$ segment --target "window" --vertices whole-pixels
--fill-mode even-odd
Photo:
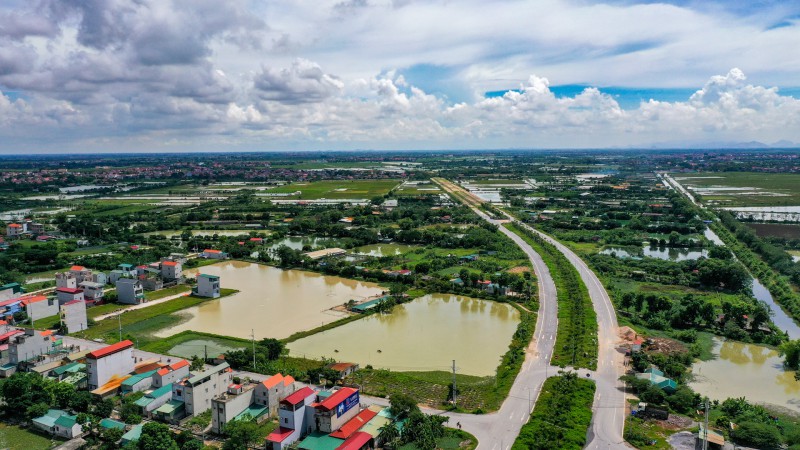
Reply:
[[[288,424],[288,418],[284,418],[284,423],[287,424]]]

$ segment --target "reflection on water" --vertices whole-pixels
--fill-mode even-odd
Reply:
[[[183,272],[188,276],[195,276],[198,272],[220,276],[221,287],[241,290],[236,295],[206,302],[198,306],[181,311],[181,315],[186,316],[188,320],[174,327],[160,331],[156,336],[165,337],[186,330],[191,330],[245,338],[249,338],[251,328],[255,330],[256,340],[266,337],[285,338],[295,332],[310,329],[338,319],[346,313],[328,311],[331,307],[343,304],[352,299],[361,299],[382,293],[382,289],[377,284],[295,270],[282,270],[277,268],[239,261],[227,261]]]
[[[763,301],[769,305],[772,312],[772,322],[782,330],[786,331],[791,339],[800,339],[800,328],[784,311],[775,301],[773,297],[764,285],[758,280],[754,278],[751,286],[754,297],[759,300]]]
[[[783,371],[782,360],[777,351],[763,346],[715,339],[714,355],[719,357],[714,360],[695,363],[691,369],[695,380],[689,384],[698,393],[720,401],[730,397],[746,397],[750,402],[772,404],[788,408],[800,412],[800,383],[794,379],[794,371]]]
[[[269,232],[264,230],[254,229],[256,230],[191,230],[192,236],[211,236],[215,235],[228,237],[249,236],[251,231],[256,231],[258,235],[269,234]],[[174,236],[179,236],[184,232],[182,231],[171,230],[173,231],[159,231],[143,233],[143,236],[161,235],[170,238]]]
[[[640,259],[645,256],[664,260],[675,261],[695,260],[704,257],[708,257],[708,251],[703,249],[701,250],[682,248],[664,247],[651,246],[647,245],[641,248],[634,247],[607,246],[599,253],[609,255],[614,255],[619,258],[625,258]]]
[[[424,296],[402,305],[396,306],[391,314],[375,314],[358,321],[293,342],[288,345],[292,355],[317,358],[324,356],[376,367],[405,371],[449,370],[452,360],[456,360],[459,373],[482,376],[494,374],[501,357],[506,352],[512,336],[519,322],[519,312],[510,305],[448,294],[434,294]]]
[[[372,245],[367,245],[353,249],[353,253],[361,254],[376,257],[399,255],[419,247],[410,245],[398,244],[374,244]]]
[[[281,246],[286,246],[295,250],[302,250],[305,245],[310,245],[312,248],[321,245],[329,241],[323,238],[290,236],[275,242],[268,247],[272,250],[277,250]]]

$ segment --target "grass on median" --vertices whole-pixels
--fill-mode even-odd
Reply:
[[[571,372],[555,377],[551,377],[545,381],[529,421],[522,428],[519,435],[513,445],[511,450],[545,449],[580,450],[585,446],[587,433],[592,417],[592,406],[596,384],[592,381],[578,377],[576,373]]]
[[[598,348],[597,337],[597,318],[587,289],[576,270],[569,261],[556,247],[524,229],[513,224],[506,224],[507,228],[522,237],[541,256],[548,268],[556,286],[558,306],[558,331],[552,360],[552,364],[578,368],[582,367],[596,369]]]

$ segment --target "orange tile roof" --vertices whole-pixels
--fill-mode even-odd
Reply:
[[[368,409],[364,409],[354,417],[343,425],[340,429],[330,434],[331,437],[342,439],[346,439],[356,432],[370,420],[376,416],[378,412]]]
[[[169,369],[174,370],[176,370],[186,366],[189,366],[189,362],[186,360],[181,360],[176,362],[169,365]]]
[[[176,266],[180,263],[173,261],[165,261],[161,263],[163,264],[161,265],[170,266]]]
[[[221,251],[220,250],[210,249],[206,249],[205,248],[204,253],[221,253]]]
[[[74,265],[69,269],[72,271],[82,271],[87,269],[84,266]]]
[[[22,228],[22,225],[14,223],[10,224],[9,223],[8,227],[15,228]]]
[[[284,380],[284,378],[282,374],[278,373],[263,381],[262,383],[266,388],[270,389],[276,386]]]
[[[284,386],[287,386],[295,382],[295,380],[292,376],[288,376],[288,375],[284,377]]]
[[[163,376],[169,373],[170,371],[169,369],[165,367],[157,371],[157,373],[159,376]]]

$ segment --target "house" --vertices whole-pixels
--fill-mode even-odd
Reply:
[[[16,334],[9,342],[9,363],[16,365],[22,362],[28,361],[38,357],[38,356],[50,353],[53,347],[53,342],[48,335],[46,336],[32,329],[28,328],[21,334]]]
[[[59,306],[57,299],[39,295],[33,296],[23,297],[21,301],[21,306],[24,307],[28,316],[37,319],[48,317],[58,314]]]
[[[640,379],[646,379],[653,385],[663,390],[668,394],[672,394],[677,390],[678,384],[673,380],[665,377],[663,372],[655,368],[648,368],[642,373],[636,374],[636,377]]]
[[[343,387],[335,392],[327,398],[315,405],[315,413],[314,417],[316,430],[325,433],[330,433],[338,429],[345,423],[355,416],[359,411],[359,390],[347,387]]]
[[[362,410],[354,417],[337,430],[330,435],[333,437],[345,440],[349,438],[358,431],[377,415],[379,411],[383,409],[381,406],[374,406],[370,408]]]
[[[253,403],[256,384],[251,383],[246,385],[238,384],[233,384],[229,385],[227,391],[215,397],[211,400],[212,422],[212,432],[219,434],[223,432],[224,428],[229,422],[246,417],[250,420],[254,420],[258,423],[262,422],[269,417],[269,410],[266,406]]]
[[[204,274],[197,274],[197,286],[193,289],[192,294],[201,297],[216,298],[220,297],[220,278],[219,276]]]
[[[94,272],[92,275],[91,280],[93,282],[101,284],[99,285],[104,285],[108,284],[108,276],[103,272]]]
[[[59,288],[77,288],[78,281],[74,274],[70,272],[65,272],[61,273],[55,273],[56,287]]]
[[[79,288],[83,290],[84,299],[90,306],[96,304],[101,303],[104,295],[104,286],[103,284],[91,281],[84,281],[79,284]]]
[[[398,200],[396,199],[388,199],[383,202],[382,207],[388,209],[396,208],[398,205]]]
[[[310,387],[304,387],[281,400],[278,413],[279,417],[279,427],[267,436],[266,441],[266,446],[267,450],[283,450],[291,445],[313,430],[313,419],[315,411],[312,405],[316,398],[315,392]]]
[[[163,288],[163,280],[159,269],[149,268],[149,267],[144,270],[143,274],[139,275],[138,278],[142,286],[145,290],[152,291],[159,290]]]
[[[88,380],[88,389],[95,390],[109,382],[113,376],[120,376],[128,374],[134,370],[135,361],[133,357],[133,343],[129,340],[125,340],[118,343],[87,353],[86,359]]]
[[[334,450],[366,450],[374,448],[374,441],[373,436],[367,433],[358,431],[348,438],[339,446]]]
[[[228,259],[228,254],[219,250],[211,249],[205,249],[200,255],[200,257],[211,259]]]
[[[24,288],[18,283],[14,282],[15,283],[8,283],[4,285],[0,286],[0,300],[7,300],[12,298],[16,298],[25,292]]]
[[[184,406],[184,411],[186,415],[198,415],[211,408],[211,399],[227,391],[228,386],[232,383],[232,371],[228,363],[226,362],[204,371],[192,377],[185,379],[178,383],[173,384],[172,396],[172,400],[182,402]]]
[[[115,420],[108,418],[104,418],[100,421],[99,425],[102,430],[113,429],[125,430],[125,423]]]
[[[253,401],[255,404],[267,407],[270,415],[277,415],[280,400],[291,394],[295,391],[295,381],[293,377],[289,376],[284,376],[278,373],[260,383],[256,386]]]
[[[92,280],[92,273],[91,269],[77,265],[73,265],[69,270],[70,273],[74,275],[77,280],[78,285],[83,282]]]
[[[178,280],[182,278],[182,264],[177,261],[171,261],[167,260],[161,262],[161,277],[165,280],[171,281],[174,280]]]
[[[334,363],[326,365],[326,368],[336,371],[339,375],[340,380],[354,373],[359,369],[359,365],[354,363],[344,362]]]
[[[153,374],[153,387],[158,388],[175,383],[189,376],[190,365],[188,361],[184,360],[180,360],[176,362],[161,368]]]
[[[70,362],[72,363],[63,364],[56,367],[52,369],[48,372],[48,376],[52,377],[59,381],[62,381],[67,378],[82,371],[86,369],[86,365],[78,362]]]
[[[86,311],[86,302],[78,300],[74,300],[60,305],[60,316],[62,324],[66,327],[66,332],[69,334],[88,329],[88,321]]]
[[[82,289],[74,288],[69,288],[64,287],[56,289],[56,293],[59,305],[62,305],[69,302],[77,300],[81,301],[85,301],[84,292]]]
[[[81,434],[82,430],[81,425],[77,423],[76,416],[73,416],[64,411],[55,409],[51,409],[43,416],[32,419],[33,426],[40,430],[50,434],[62,437],[67,439],[71,439]]]
[[[151,417],[154,411],[170,401],[172,396],[172,384],[167,384],[146,394],[134,402],[135,405],[141,408],[141,415],[145,417]]]
[[[156,370],[151,370],[133,375],[122,382],[120,386],[122,394],[127,394],[135,392],[139,392],[147,390],[151,388],[153,383],[153,376],[156,372]]]
[[[117,288],[118,302],[126,304],[138,304],[146,301],[144,294],[142,283],[137,279],[124,278],[117,280]]]
[[[135,425],[121,437],[120,447],[125,447],[139,440],[141,436],[143,426],[144,425],[140,424]]]
[[[22,225],[16,223],[12,223],[7,225],[7,229],[6,233],[7,237],[12,238],[18,237],[23,235],[24,229]]]
[[[26,221],[24,224],[24,230],[29,233],[36,235],[41,235],[45,233],[45,228],[43,224],[31,221]]]
[[[337,222],[344,223],[352,223],[354,222],[354,218],[352,217],[344,217],[338,220],[340,221]]]

